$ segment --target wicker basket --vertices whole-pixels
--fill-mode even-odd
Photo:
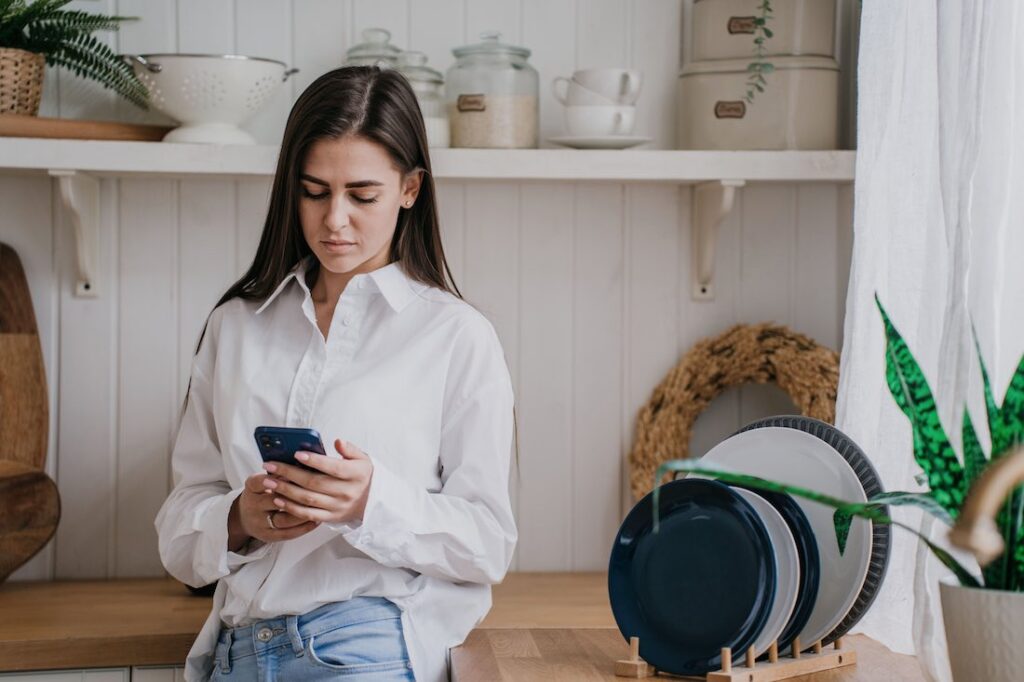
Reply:
[[[45,67],[45,55],[14,48],[0,48],[0,114],[38,115]]]

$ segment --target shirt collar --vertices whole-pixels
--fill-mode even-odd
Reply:
[[[395,312],[400,312],[428,286],[409,277],[401,263],[396,261],[368,273],[361,273],[353,276],[346,288],[350,286],[359,286],[360,281],[365,281],[379,291]],[[315,257],[311,254],[301,259],[283,279],[256,311],[258,315],[275,300],[293,278],[297,281],[307,295],[310,295],[305,276]]]

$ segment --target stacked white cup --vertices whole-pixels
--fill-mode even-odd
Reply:
[[[635,121],[636,102],[642,83],[641,71],[615,68],[596,68],[575,71],[571,78],[559,77],[552,82],[552,91],[556,99],[564,105],[565,120],[568,134],[575,137],[593,137],[626,136],[632,133]]]

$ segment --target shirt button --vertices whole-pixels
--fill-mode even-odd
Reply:
[[[352,316],[350,315],[346,315],[343,319],[342,321],[343,325],[348,326],[350,326],[353,320]]]
[[[257,635],[257,639],[263,642],[267,642],[272,638],[273,634],[272,630],[269,628],[263,628],[258,631]]]

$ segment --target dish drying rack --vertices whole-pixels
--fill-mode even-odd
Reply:
[[[802,653],[799,638],[795,638],[792,644],[791,655],[779,658],[777,643],[773,642],[768,651],[768,662],[756,662],[754,646],[747,648],[745,665],[734,667],[732,663],[732,650],[727,647],[722,649],[722,666],[718,671],[710,672],[705,677],[697,676],[689,679],[704,679],[708,682],[771,682],[848,666],[856,664],[856,651],[844,650],[842,637],[834,641],[832,650],[824,650],[820,640],[815,643],[809,651]],[[643,678],[659,675],[659,671],[639,657],[639,638],[634,636],[630,638],[630,658],[615,661],[615,675],[620,677]]]

